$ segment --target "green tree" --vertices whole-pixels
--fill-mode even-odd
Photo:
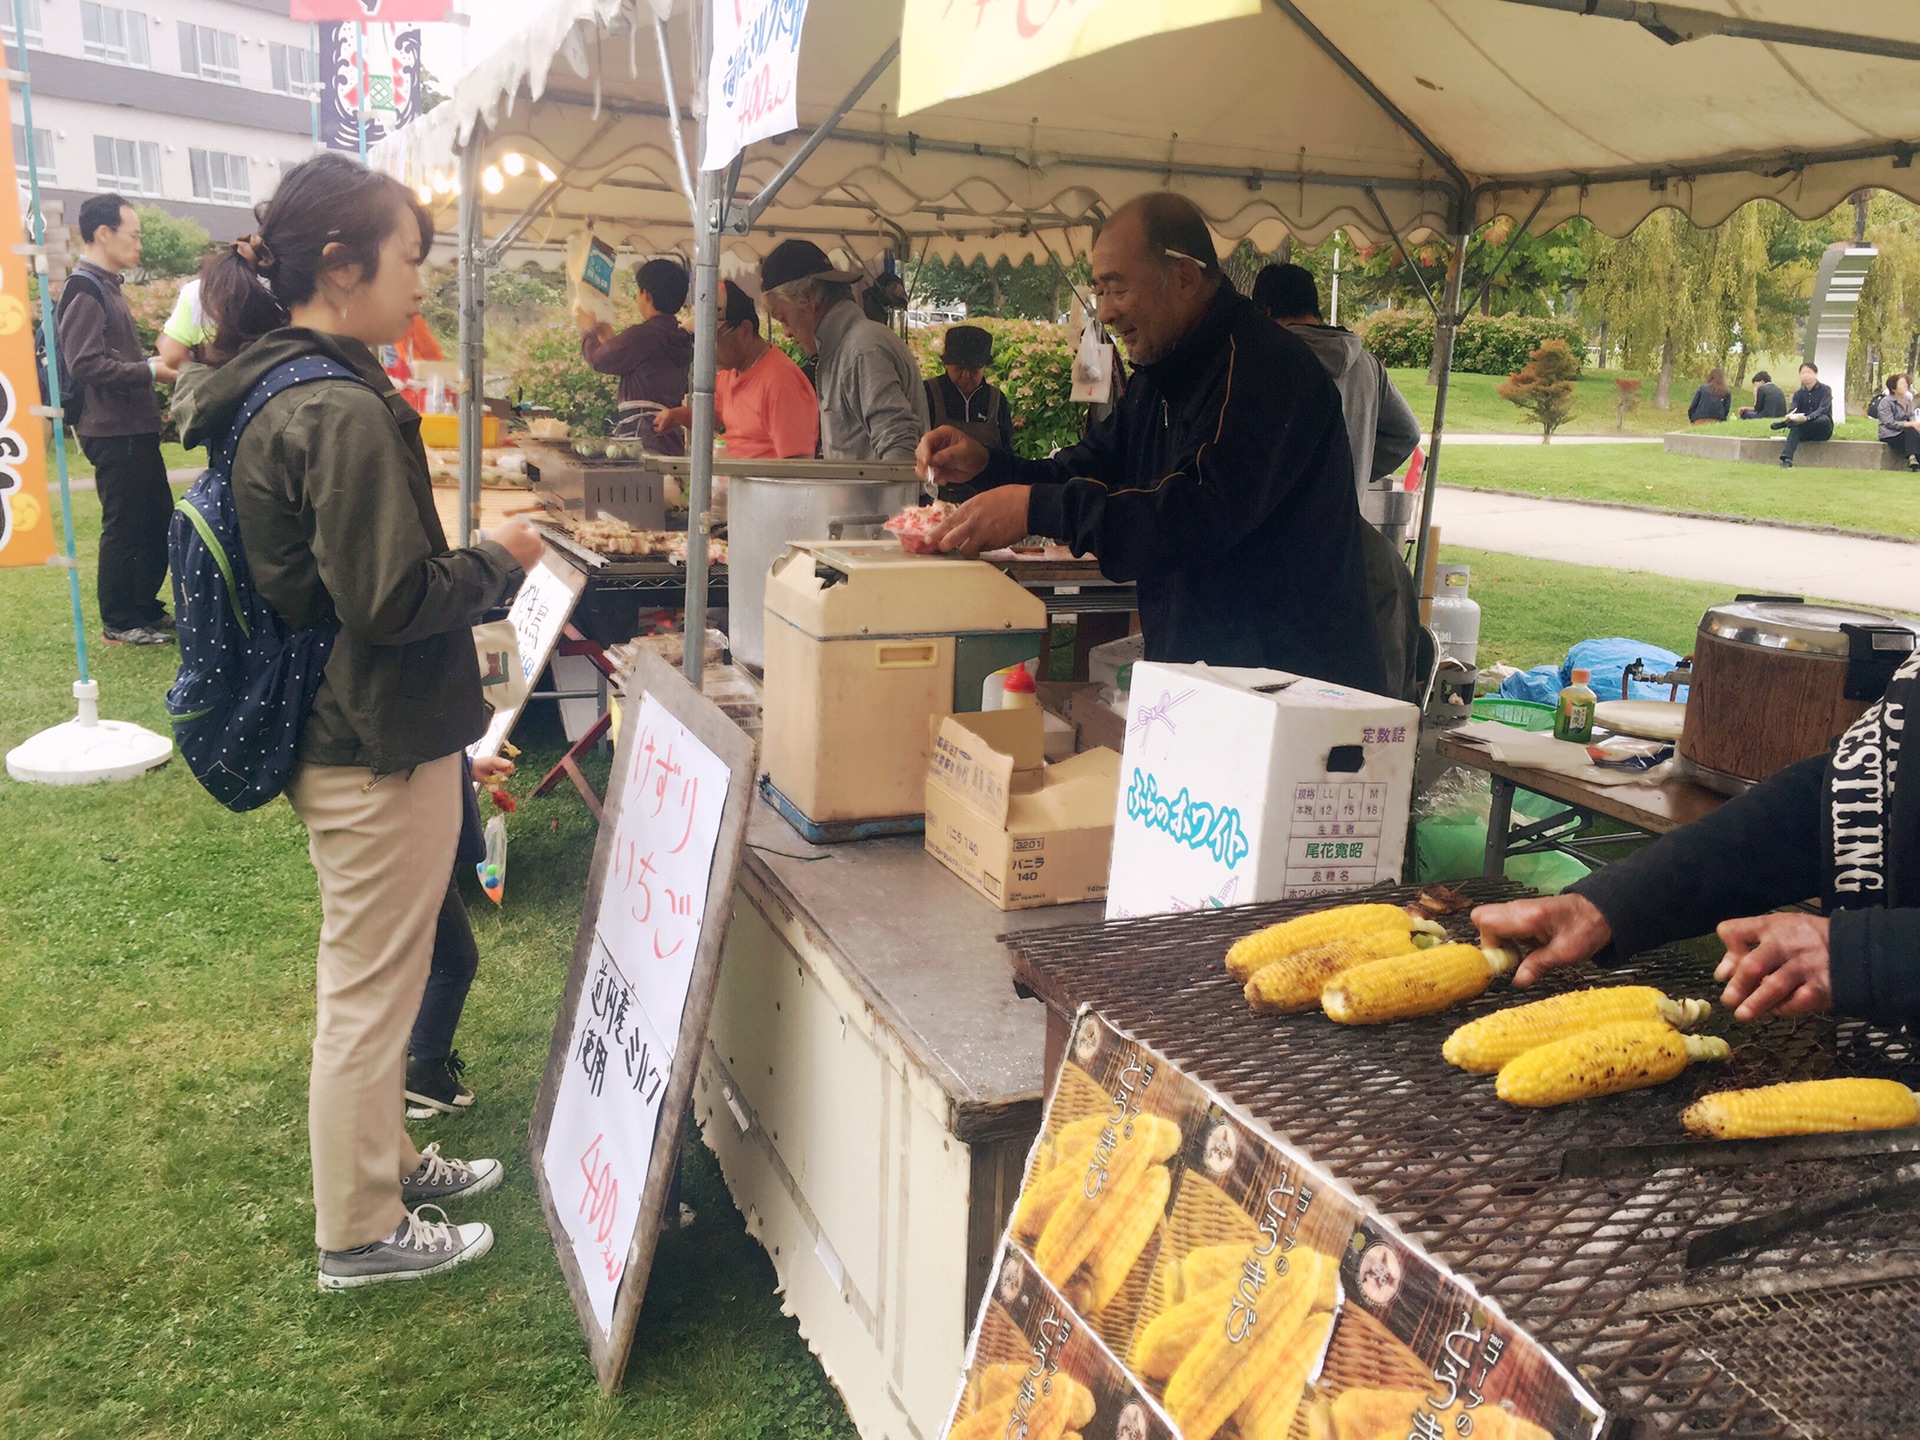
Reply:
[[[1563,340],[1547,340],[1532,352],[1528,364],[1496,388],[1499,396],[1527,412],[1534,422],[1542,426],[1542,443],[1549,443],[1553,432],[1571,415],[1574,405],[1575,383],[1580,371],[1580,362]]]
[[[203,256],[211,241],[210,233],[195,221],[175,216],[155,206],[141,205],[135,207],[141,223],[143,255],[142,268],[151,279],[189,276],[197,273]]]
[[[1630,369],[1657,371],[1653,400],[1655,408],[1669,409],[1675,372],[1682,356],[1692,361],[1715,336],[1715,315],[1707,282],[1713,256],[1711,236],[1671,209],[1662,209],[1647,218],[1625,239],[1596,236],[1584,299],[1589,318],[1603,322]]]

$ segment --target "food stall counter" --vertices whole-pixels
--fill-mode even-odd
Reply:
[[[695,1115],[750,1229],[773,1261],[789,1311],[844,1396],[863,1437],[929,1437],[939,1433],[964,1356],[967,1331],[1040,1119],[1045,1011],[1016,993],[1002,933],[1097,921],[1098,906],[1078,904],[1003,914],[926,854],[919,836],[819,847],[808,844],[761,799],[754,802],[707,1047],[694,1095]]]

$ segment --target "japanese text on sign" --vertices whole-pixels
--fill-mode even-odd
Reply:
[[[706,143],[700,165],[706,170],[722,169],[750,143],[797,128],[798,61],[808,0],[723,0],[713,7],[713,50],[707,87]]]

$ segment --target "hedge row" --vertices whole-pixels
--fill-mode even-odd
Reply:
[[[1525,367],[1532,351],[1551,338],[1564,341],[1576,357],[1585,357],[1586,334],[1574,320],[1518,316],[1482,316],[1475,314],[1464,319],[1455,341],[1452,369],[1457,372],[1508,375]],[[1366,348],[1389,367],[1422,368],[1432,365],[1435,325],[1431,312],[1389,309],[1371,313],[1355,326]]]

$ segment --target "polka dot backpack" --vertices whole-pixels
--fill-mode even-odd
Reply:
[[[231,473],[240,440],[248,424],[273,397],[294,386],[335,379],[367,383],[346,367],[314,355],[275,366],[250,392],[211,465],[178,502],[168,535],[181,667],[166,699],[177,748],[202,786],[228,809],[244,812],[265,804],[284,789],[297,762],[301,732],[322,678],[339,626],[331,611],[314,627],[291,631],[254,586],[242,545],[232,493]]]

